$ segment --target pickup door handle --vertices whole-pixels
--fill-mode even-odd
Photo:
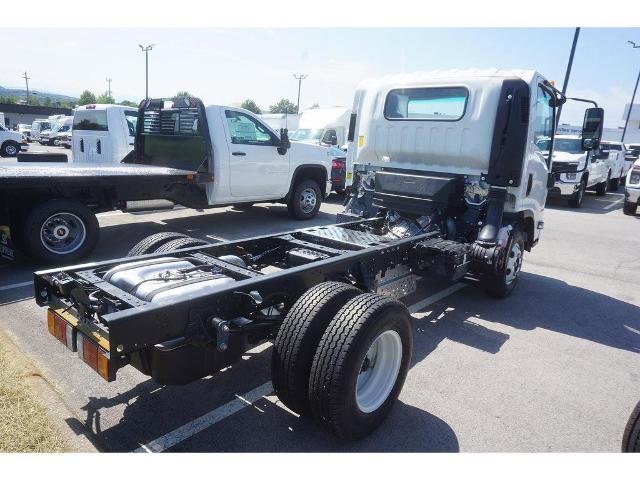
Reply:
[[[246,156],[246,153],[245,152],[237,151],[236,152],[232,152],[232,155],[235,156]]]

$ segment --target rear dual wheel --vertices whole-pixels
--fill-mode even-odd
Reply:
[[[404,305],[387,297],[375,294],[362,294],[354,287],[336,282],[325,282],[309,290],[295,303],[280,329],[274,347],[272,362],[272,378],[276,392],[285,405],[300,415],[309,415],[326,428],[341,438],[350,440],[364,437],[378,427],[387,416],[399,394],[407,374],[412,352],[412,332],[409,312]]]
[[[176,232],[163,232],[151,235],[143,239],[131,248],[127,255],[129,257],[137,256],[154,253],[165,253],[179,249],[197,246],[203,246],[210,243]]]

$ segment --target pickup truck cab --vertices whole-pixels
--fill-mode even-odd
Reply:
[[[12,131],[0,124],[0,156],[5,157],[15,157],[21,149],[21,144],[26,144],[26,137],[21,133],[16,131]]]
[[[640,196],[640,160],[636,160],[627,173],[625,185],[625,197],[623,209],[624,214],[629,215],[636,215]]]
[[[92,104],[76,108],[73,118],[73,139],[72,150],[74,163],[88,163],[111,164],[118,163],[129,153],[133,150],[139,109],[125,106],[106,104]]]
[[[585,190],[595,189],[596,193],[602,196],[606,195],[613,172],[612,166],[608,160],[608,155],[598,151],[586,151],[582,149],[582,140],[580,136],[574,135],[556,135],[555,149],[552,158],[552,171],[554,175],[554,184],[549,192],[551,196],[567,198],[569,206],[576,208],[581,208]]]
[[[616,191],[620,185],[624,185],[627,173],[633,163],[626,160],[627,151],[625,146],[622,142],[612,141],[602,141],[600,144],[600,149],[602,153],[608,155],[607,160],[610,166],[612,172],[612,176],[610,180],[609,187],[610,191]]]
[[[318,213],[323,198],[331,191],[331,159],[325,147],[289,142],[286,130],[278,134],[245,109],[225,106],[204,106],[199,99],[182,97],[171,99],[145,100],[136,117],[135,148],[119,163],[74,162],[70,164],[37,164],[0,167],[0,225],[10,226],[12,242],[30,256],[49,262],[65,262],[78,259],[88,254],[97,242],[99,229],[95,214],[116,209],[127,210],[127,202],[146,200],[165,200],[196,209],[261,202],[286,203],[290,214],[300,220],[311,219]],[[75,115],[73,133],[74,154],[83,138],[85,152],[107,148],[108,138],[102,136],[106,110],[86,109]]]

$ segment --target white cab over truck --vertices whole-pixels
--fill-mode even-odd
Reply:
[[[579,208],[582,204],[585,191],[593,189],[600,196],[606,195],[612,178],[614,165],[609,159],[607,154],[597,150],[584,150],[582,144],[582,137],[574,135],[557,135],[553,156],[553,170],[555,183],[550,192],[552,196],[566,198],[570,207]],[[549,140],[543,140],[541,145],[547,145]]]
[[[308,110],[302,113],[300,120],[298,129],[290,135],[290,139],[293,141],[317,144],[341,146],[345,144],[348,130],[351,113],[351,109],[344,107],[332,107],[328,108],[320,108]]]
[[[128,201],[163,200],[195,208],[270,202],[286,203],[293,218],[304,220],[313,218],[331,189],[331,158],[324,147],[289,142],[286,130],[278,134],[245,109],[221,106],[204,107],[199,99],[181,97],[173,99],[145,100],[133,121],[137,121],[135,148],[119,163],[101,163],[99,155],[109,150],[109,109],[87,108],[77,111],[74,117],[73,139],[74,149],[98,159],[91,162],[81,160],[68,164],[37,164],[0,167],[0,225],[9,225],[14,244],[33,257],[46,261],[65,262],[83,257],[93,249],[99,236],[95,213],[117,209],[126,210]]]
[[[260,114],[259,117],[261,119],[269,126],[274,130],[278,132],[281,129],[288,129],[289,132],[293,132],[298,128],[300,120],[301,114],[277,114],[267,113],[265,114]]]
[[[72,131],[72,150],[74,163],[104,163],[109,164],[118,163],[129,153],[133,150],[139,109],[126,106],[106,104],[92,104],[76,108],[74,113]]]
[[[161,384],[184,384],[215,373],[240,359],[252,345],[272,338],[271,381],[279,400],[295,413],[309,418],[345,440],[360,439],[375,430],[388,416],[411,370],[414,326],[405,303],[416,289],[416,276],[440,278],[450,282],[471,276],[493,296],[506,297],[515,288],[524,252],[538,241],[550,169],[536,140],[549,135],[552,152],[555,109],[565,98],[535,71],[442,72],[389,78],[368,84],[359,90],[355,122],[354,185],[343,223],[212,244],[192,244],[179,233],[163,232],[143,240],[132,248],[129,257],[39,272],[34,275],[34,301],[47,308],[47,330],[106,381],[117,381],[117,371],[128,364]],[[236,138],[254,137],[236,116],[244,111],[219,108],[206,111],[210,127],[226,117]],[[583,135],[591,146],[601,127],[602,109],[591,109]],[[192,121],[174,118],[187,128]],[[240,146],[232,142],[231,153]]]

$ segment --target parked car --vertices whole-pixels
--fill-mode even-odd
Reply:
[[[0,124],[0,156],[5,157],[15,157],[22,148],[22,145],[26,145],[26,137],[21,133],[16,131],[12,131]]]
[[[598,195],[603,196],[607,193],[612,175],[612,169],[608,161],[608,154],[604,154],[598,150],[583,150],[581,137],[576,135],[558,135],[555,139],[555,148],[552,157],[552,172],[554,176],[554,185],[549,191],[550,196],[566,198],[570,207],[580,208],[585,191],[594,189]],[[545,151],[549,139],[542,139],[539,143],[540,148]]]
[[[24,135],[27,141],[30,141],[31,129],[31,125],[27,124],[18,124],[18,132]]]
[[[638,201],[640,197],[640,159],[637,159],[627,174],[625,189],[625,199],[624,201],[623,212],[628,215],[636,215],[638,206]]]
[[[37,119],[32,123],[30,137],[32,141],[40,141],[40,135],[42,131],[49,130],[52,124],[46,119]]]
[[[331,180],[332,186],[332,190],[339,194],[344,194],[346,190],[346,149],[342,149],[332,145],[328,150],[328,154],[332,159]]]
[[[603,154],[607,154],[608,156],[607,160],[612,172],[612,176],[610,180],[609,187],[610,191],[616,191],[620,185],[624,185],[627,173],[632,164],[626,161],[626,146],[622,142],[608,141],[602,141],[600,144],[600,149]]]
[[[59,145],[65,148],[70,149],[71,149],[72,145],[72,131],[70,128],[69,130],[60,134],[59,139]]]

